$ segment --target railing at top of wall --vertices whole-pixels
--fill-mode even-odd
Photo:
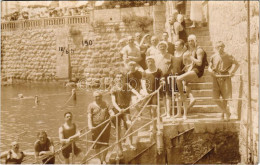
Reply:
[[[67,25],[80,24],[84,24],[89,23],[89,15],[85,15],[87,16],[75,16],[63,17],[49,18],[45,18],[30,20],[22,20],[3,22],[1,24],[1,30],[6,31],[11,31],[15,30],[26,29],[31,28],[29,29],[36,28],[47,27],[60,26]]]

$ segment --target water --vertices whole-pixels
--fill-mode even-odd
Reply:
[[[15,140],[19,140],[21,151],[34,152],[34,143],[37,139],[37,132],[43,130],[47,131],[48,137],[53,138],[54,144],[58,144],[59,140],[58,135],[58,129],[64,122],[64,118],[63,116],[65,112],[70,111],[73,113],[73,120],[76,124],[78,129],[80,130],[87,127],[87,108],[89,103],[93,101],[92,91],[85,91],[78,89],[76,90],[77,94],[77,103],[72,100],[68,101],[71,95],[72,88],[57,84],[31,83],[24,84],[20,84],[9,86],[2,86],[1,93],[2,91],[1,100],[1,139],[0,144],[1,152],[10,149],[10,143]],[[86,136],[76,143],[83,151],[85,154],[87,149],[90,149],[91,143],[86,144]],[[115,142],[115,129],[112,127],[110,135],[110,142],[111,144]],[[149,121],[145,120],[136,122],[138,123],[132,129],[136,129]],[[108,93],[102,98],[109,104],[111,104],[111,100]],[[63,157],[59,153],[56,163],[63,163]],[[37,94],[40,102],[38,106],[35,105],[34,98]],[[30,163],[34,162],[34,157],[30,157],[23,163]],[[76,159],[76,163],[79,163],[83,155]],[[18,98],[18,94],[23,94],[24,98]],[[54,147],[57,151],[60,147],[60,144]],[[88,140],[91,140],[91,134],[88,134]],[[91,150],[90,155],[95,154],[94,150]],[[113,146],[109,151],[109,152],[114,150]],[[95,158],[92,162],[87,163],[95,163]],[[69,102],[65,105],[64,105],[67,101]]]
[[[64,122],[63,116],[65,112],[70,111],[73,113],[73,119],[79,130],[87,126],[87,108],[89,103],[93,101],[92,92],[88,92],[80,90],[77,90],[77,100],[76,104],[72,99],[64,106],[65,102],[70,98],[72,88],[65,87],[61,85],[53,84],[18,84],[20,85],[6,86],[2,86],[1,105],[1,144],[0,142],[1,152],[9,149],[11,141],[18,140],[20,144],[20,148],[24,151],[34,151],[34,143],[37,139],[36,134],[41,130],[47,131],[48,136],[54,140],[54,144],[58,142],[58,129]],[[38,106],[35,105],[34,100],[34,95],[38,95],[40,102]],[[24,98],[20,99],[18,98],[18,94],[23,94]],[[108,102],[108,97],[103,98]],[[84,147],[85,143],[83,144],[78,144]]]

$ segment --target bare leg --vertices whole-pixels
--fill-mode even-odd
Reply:
[[[190,27],[191,28],[195,28],[196,27],[195,23],[196,24],[194,20],[193,23]]]
[[[102,153],[96,156],[100,159],[100,160],[102,164],[102,158],[101,157]],[[95,152],[98,153],[100,152],[100,149],[95,149]]]
[[[101,160],[100,158],[101,162],[101,163],[106,162],[106,157],[108,150],[107,150],[102,153],[101,154]],[[105,145],[104,147],[100,148],[103,150],[106,149]]]
[[[133,139],[133,135],[132,135],[127,138],[129,142],[130,149],[134,150],[137,148],[133,146],[133,141],[132,143]],[[129,129],[132,123],[130,119],[130,117],[127,113],[126,117],[126,121],[128,126]],[[132,127],[129,131],[130,134],[132,131]]]
[[[215,102],[222,111],[222,119],[224,119],[224,114],[225,112],[227,116],[227,120],[229,120],[230,116],[230,113],[228,109],[227,108],[227,101],[223,100],[225,101],[220,101],[216,100]]]
[[[181,82],[186,81],[186,83],[187,83],[193,80],[198,78],[195,72],[194,71],[190,71],[188,72],[187,72],[177,77],[177,85],[178,87],[181,100],[183,100],[185,98],[184,96],[183,87],[183,83]]]
[[[69,158],[65,158],[65,164],[70,164]]]
[[[177,114],[173,117],[177,117],[175,118],[181,117],[181,107],[182,103],[179,99],[177,102]]]

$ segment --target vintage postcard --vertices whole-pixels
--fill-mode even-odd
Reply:
[[[158,1],[149,0],[143,1],[79,1],[1,1],[1,8],[1,131],[0,149],[1,153],[1,164],[175,164],[257,164],[259,160],[259,121],[259,1],[190,1],[186,0]]]

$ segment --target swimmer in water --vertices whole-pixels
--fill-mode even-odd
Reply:
[[[39,101],[40,102],[37,94],[35,97],[35,104],[36,106],[39,105]]]
[[[10,150],[3,153],[3,155],[2,153],[0,157],[1,159],[3,158],[7,159],[6,160],[5,164],[21,164],[25,156],[24,152],[22,152],[19,148],[19,144],[15,141],[11,143],[11,148]]]
[[[23,94],[18,94],[18,98],[20,99],[24,98]]]
[[[76,88],[72,89],[72,96],[74,101],[76,101],[76,89],[74,89]]]

